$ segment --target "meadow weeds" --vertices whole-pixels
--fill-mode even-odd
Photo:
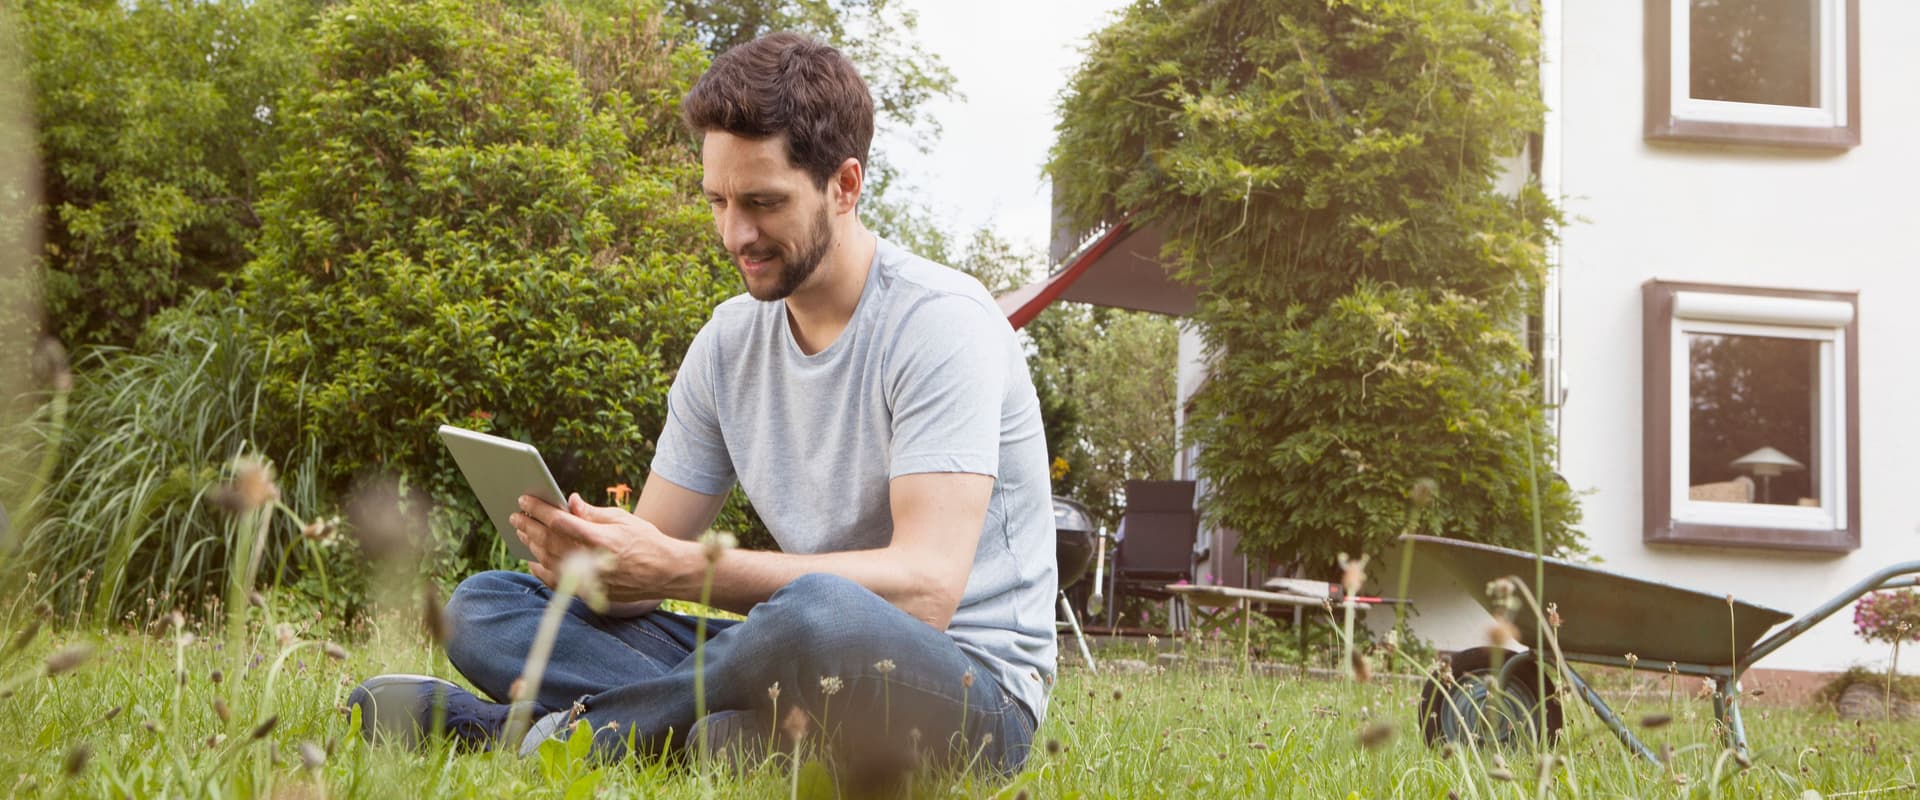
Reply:
[[[833,797],[832,781],[809,755],[815,721],[796,708],[787,712],[771,757],[742,771],[709,770],[696,763],[650,755],[602,764],[583,749],[591,735],[544,743],[532,759],[505,753],[464,753],[441,739],[418,751],[364,744],[342,703],[357,679],[381,672],[421,672],[456,679],[430,638],[397,609],[347,631],[330,631],[308,620],[275,620],[272,602],[251,609],[240,649],[202,620],[184,618],[153,631],[126,629],[40,630],[0,657],[9,693],[0,706],[14,742],[0,750],[0,795],[388,797],[398,786],[421,798],[512,794],[801,797]],[[1724,751],[1710,701],[1692,696],[1678,701],[1672,716],[1647,715],[1639,733],[1668,757],[1664,766],[1638,760],[1588,714],[1572,715],[1558,745],[1548,750],[1424,746],[1414,719],[1418,683],[1379,679],[1366,683],[1264,675],[1240,668],[1093,674],[1072,663],[1064,669],[1026,769],[1004,782],[949,768],[914,775],[907,789],[914,796],[1091,797],[1189,796],[1202,797],[1803,797],[1808,790],[1829,797],[1913,791],[1920,723],[1841,723],[1826,711],[1757,709],[1752,767],[1743,767]],[[6,642],[18,640],[39,616],[31,610],[8,623]],[[1629,715],[1647,711],[1631,696],[1620,710]],[[354,645],[328,644],[337,635]]]

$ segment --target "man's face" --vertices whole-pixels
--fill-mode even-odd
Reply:
[[[781,300],[792,294],[808,280],[827,253],[834,237],[827,191],[816,187],[807,172],[788,163],[785,137],[749,139],[718,131],[705,133],[702,150],[703,187],[725,247],[732,254],[750,295],[761,301]]]

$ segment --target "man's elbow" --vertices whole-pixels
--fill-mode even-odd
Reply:
[[[943,633],[956,613],[964,591],[964,579],[956,583],[945,576],[926,574],[917,574],[909,590],[911,594],[909,613]]]

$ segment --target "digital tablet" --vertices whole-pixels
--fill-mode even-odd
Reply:
[[[561,508],[566,508],[565,498],[537,450],[533,445],[443,424],[438,432],[510,552],[523,560],[534,561],[535,557],[517,535],[510,521],[511,515],[519,511],[518,497],[529,494]]]

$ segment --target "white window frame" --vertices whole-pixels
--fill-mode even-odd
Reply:
[[[1690,43],[1691,1],[1675,0],[1671,2],[1670,73],[1673,117],[1680,120],[1819,128],[1843,127],[1847,119],[1847,10],[1842,0],[1819,0],[1819,17],[1814,60],[1820,75],[1815,83],[1819,100],[1817,108],[1691,98]]]
[[[1701,99],[1691,97],[1691,0],[1645,0],[1647,39],[1647,102],[1646,137],[1655,139],[1847,149],[1860,143],[1858,31],[1858,0],[1813,0],[1819,4],[1814,57],[1818,106],[1807,107]]]

